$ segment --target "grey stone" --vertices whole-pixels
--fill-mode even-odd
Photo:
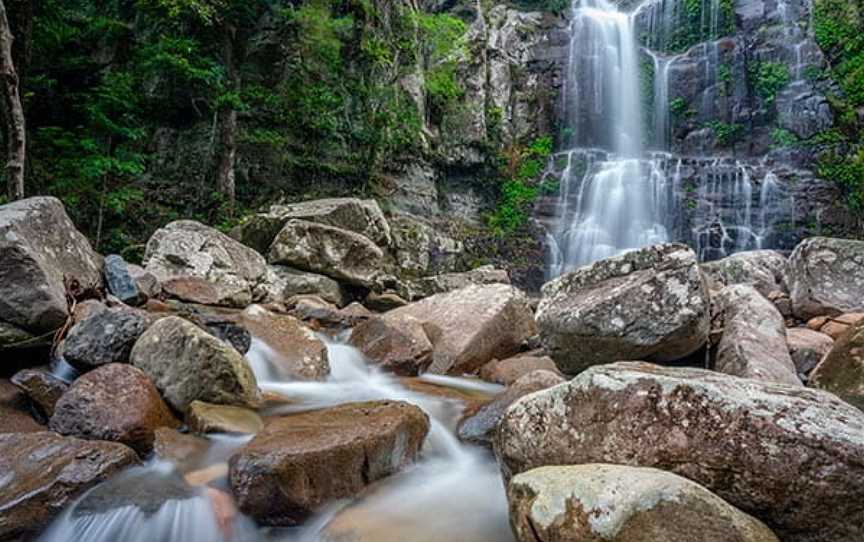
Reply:
[[[77,369],[84,371],[110,363],[128,363],[133,346],[146,329],[150,322],[144,313],[134,310],[119,308],[112,308],[97,312],[73,326],[64,342],[63,352],[66,360]]]
[[[804,240],[795,250],[790,258],[791,274],[790,286],[794,315],[800,319],[804,320],[823,315],[833,316],[848,312],[864,312],[864,241],[859,241],[818,237]]]
[[[141,304],[145,301],[147,296],[139,289],[136,281],[130,273],[128,265],[122,257],[118,255],[110,255],[105,257],[104,266],[104,272],[106,284],[109,292],[124,303],[135,306]]]

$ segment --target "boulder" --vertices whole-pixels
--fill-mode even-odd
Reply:
[[[145,372],[153,381],[169,405],[179,412],[185,412],[191,401],[198,400],[218,404],[226,404],[240,406],[253,406],[258,400],[257,382],[248,362],[236,349],[185,320],[175,316],[169,316],[156,321],[136,342],[131,355],[131,363]]]
[[[794,313],[797,318],[804,320],[823,315],[834,316],[847,312],[864,312],[864,241],[814,237],[804,241],[797,246],[790,258],[790,289]]]
[[[824,358],[817,365],[810,376],[809,384],[813,387],[834,393],[842,399],[864,411],[864,322],[859,322],[838,338]]]
[[[50,338],[45,337],[42,341],[35,335],[9,323],[0,321],[0,349],[7,349],[18,348],[23,346],[32,344],[35,342],[50,344]]]
[[[229,306],[244,307],[255,301],[254,294],[260,282],[266,278],[266,262],[260,254],[214,229],[194,221],[184,220],[173,222],[155,232],[147,244],[144,259],[145,269],[162,282],[166,293],[191,302]]]
[[[761,519],[784,541],[855,541],[864,535],[864,487],[859,483],[864,471],[864,414],[826,392],[729,376],[699,369],[668,368],[642,363],[617,363],[591,368],[569,382],[525,397],[509,408],[497,431],[496,449],[506,477],[541,466],[605,463],[666,469],[697,482],[736,507]]]
[[[830,336],[805,328],[788,328],[786,332],[787,345],[793,362],[799,375],[808,375],[833,347],[834,341]]]
[[[212,461],[210,454],[212,443],[206,438],[194,434],[182,433],[175,429],[166,427],[159,427],[154,433],[153,453],[155,458],[173,463],[180,473],[186,473]]]
[[[710,323],[709,297],[694,252],[685,245],[670,244],[649,247],[597,262],[560,277],[546,284],[536,317],[542,340],[547,351],[564,373],[574,374],[594,365],[630,359],[644,359],[663,362],[684,358],[701,348],[707,341]]]
[[[408,301],[404,299],[398,294],[392,291],[385,291],[381,293],[371,291],[363,301],[363,305],[370,310],[378,312],[386,312],[407,305]]]
[[[399,292],[400,296],[409,301],[421,299],[440,293],[445,293],[460,289],[470,285],[501,284],[510,284],[510,279],[507,271],[498,269],[491,265],[487,265],[462,273],[450,273],[410,280],[400,284]]]
[[[466,374],[475,372],[486,363],[495,358],[505,358],[518,352],[523,342],[534,334],[536,330],[532,312],[523,293],[512,286],[502,284],[486,285],[473,285],[453,292],[436,295],[389,312],[380,317],[382,321],[372,325],[375,333],[361,329],[353,341],[361,350],[377,353],[377,361],[399,359],[399,365],[410,364],[407,355],[412,353],[422,357],[417,363],[419,369],[425,364],[426,348],[420,335],[419,322],[432,346],[432,361],[427,370],[437,374]],[[394,351],[397,355],[387,359],[387,348],[406,347],[399,344],[407,334],[417,341],[405,353]],[[364,337],[370,340],[368,346],[359,340]]]
[[[195,401],[190,404],[187,414],[186,421],[191,431],[202,434],[209,433],[229,433],[252,434],[256,433],[263,429],[264,423],[260,416],[252,410],[240,407],[221,405],[215,405],[199,401]]]
[[[396,212],[390,219],[393,241],[392,249],[398,266],[397,274],[406,279],[452,272],[456,267],[460,258],[464,252],[464,244],[443,232],[444,228],[437,227],[415,216]]]
[[[819,331],[835,340],[837,340],[851,328],[864,319],[864,313],[847,313],[832,317],[826,317],[824,324],[820,327]]]
[[[802,385],[787,346],[785,321],[775,307],[752,286],[740,284],[725,287],[714,298],[715,321],[722,321],[722,336],[716,350],[714,364],[717,371],[730,375],[792,385]]]
[[[127,271],[138,289],[146,298],[154,298],[159,297],[162,293],[162,285],[156,276],[146,270],[142,266],[127,263],[126,266]]]
[[[60,201],[52,197],[35,197],[0,206],[0,321],[37,335],[54,331],[64,325],[68,316],[65,281],[78,290],[101,287],[102,281],[102,259],[92,248],[86,238],[76,230]]]
[[[31,404],[26,394],[8,380],[0,379],[0,433],[20,433],[44,431],[45,427],[36,420],[31,413]]]
[[[137,282],[130,272],[128,265],[121,256],[114,254],[105,257],[104,264],[104,273],[106,285],[110,293],[126,304],[136,306],[144,303],[147,299],[147,295],[139,289]]]
[[[400,402],[381,401],[350,404],[268,420],[264,430],[230,459],[229,484],[241,510],[264,525],[297,525],[323,505],[333,500],[354,496],[371,483],[390,475],[412,462],[417,456],[429,427],[429,419],[418,407]]]
[[[283,303],[295,296],[305,294],[318,296],[328,302],[340,307],[348,304],[348,295],[338,282],[324,275],[302,271],[288,267],[268,265],[267,277],[260,287],[263,293],[260,297],[272,302]]]
[[[251,216],[231,232],[232,237],[263,254],[267,252],[276,237],[289,220],[301,220],[330,226],[362,235],[380,246],[389,246],[391,242],[390,228],[378,204],[373,200],[362,200],[354,198],[332,198],[285,205],[272,205],[267,213],[261,213]]]
[[[346,230],[321,224],[300,220],[289,220],[278,234],[269,250],[268,259],[271,264],[280,264],[298,268],[310,272],[323,274],[337,280],[358,286],[369,287],[374,285],[384,266],[384,253],[377,245],[362,235]]]
[[[490,402],[466,414],[460,421],[457,428],[457,434],[461,441],[490,446],[498,425],[508,407],[522,397],[531,393],[552,387],[565,382],[564,378],[556,372],[538,370],[527,374],[518,379],[505,391]]]
[[[254,337],[269,346],[267,357],[275,373],[271,377],[281,380],[289,379],[294,380],[319,381],[325,380],[330,373],[330,368],[326,346],[318,339],[313,331],[293,316],[274,313],[258,305],[252,305],[241,314],[241,322]]]
[[[771,250],[758,250],[737,253],[723,259],[702,264],[701,268],[709,287],[712,291],[721,289],[727,286],[741,284],[752,286],[761,294],[766,297],[773,292],[787,292],[789,267],[788,259],[778,252]]]
[[[353,327],[372,317],[372,313],[357,303],[353,302],[341,309],[317,296],[307,295],[300,295],[290,299],[286,305],[289,313],[316,329],[327,328],[336,328],[343,329]]]
[[[111,363],[128,363],[134,344],[151,323],[145,312],[119,307],[98,311],[74,325],[64,341],[63,351],[65,359],[77,369],[85,371]]]
[[[555,363],[550,357],[543,355],[539,352],[530,352],[502,360],[494,360],[484,365],[479,372],[479,376],[488,382],[509,386],[524,375],[541,370],[560,374]]]
[[[360,350],[365,357],[386,371],[405,376],[415,376],[425,371],[432,361],[433,346],[425,330],[423,321],[409,315],[398,318],[373,317],[355,327],[351,333],[350,344]]]
[[[737,542],[779,542],[778,538],[761,522],[735,508],[702,486],[687,479],[659,469],[599,464],[542,467],[517,475],[511,482],[507,490],[512,526],[519,542],[558,541],[647,542],[664,541]]]
[[[79,495],[125,468],[136,463],[138,458],[134,451],[122,444],[65,437],[50,432],[0,434],[0,495],[0,540],[32,536],[44,529],[51,519],[65,508]]]
[[[15,374],[10,381],[25,393],[43,420],[47,422],[54,413],[56,403],[69,387],[67,383],[49,372],[35,369],[25,369]]]
[[[54,413],[49,422],[50,429],[64,435],[93,440],[102,440],[124,443],[144,457],[152,451],[155,429],[162,427],[179,427],[180,423],[176,420],[151,381],[142,370],[126,364],[108,364],[87,373],[75,380],[56,404]]]

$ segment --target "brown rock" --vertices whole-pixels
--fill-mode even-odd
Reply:
[[[166,280],[162,285],[162,289],[167,296],[187,302],[205,305],[218,305],[222,298],[221,294],[217,286],[210,282],[200,277],[177,277]]]
[[[88,318],[101,311],[107,310],[107,306],[103,303],[94,299],[89,299],[75,304],[72,314],[73,323],[76,324]]]
[[[313,331],[293,316],[273,313],[258,305],[253,305],[242,313],[241,322],[252,335],[265,343],[273,352],[271,361],[275,366],[283,379],[320,381],[326,379],[330,372],[326,347],[315,335]]]
[[[25,393],[46,421],[53,415],[56,403],[68,388],[68,384],[48,372],[34,369],[26,369],[14,374],[11,382]]]
[[[458,424],[457,433],[460,440],[476,444],[491,445],[497,427],[508,407],[520,398],[531,393],[552,387],[566,381],[558,372],[539,370],[524,375],[515,382],[503,393],[487,404],[472,412],[467,413]]]
[[[471,374],[493,358],[504,358],[519,352],[522,342],[536,333],[533,314],[524,295],[517,289],[508,285],[495,284],[491,285],[473,285],[453,292],[436,295],[389,312],[381,317],[388,323],[392,323],[389,329],[404,330],[406,325],[397,323],[407,316],[421,323],[433,347],[432,362],[427,370],[437,374]],[[397,333],[391,344],[400,340]]]
[[[350,344],[357,348],[370,360],[385,370],[404,376],[414,376],[425,371],[432,361],[433,346],[428,337],[422,321],[409,315],[391,319],[379,317],[372,318],[355,327],[351,334]]]
[[[354,496],[369,484],[392,474],[416,458],[429,427],[428,417],[418,408],[404,403],[383,401],[351,404],[269,420],[265,429],[230,459],[230,485],[241,510],[261,523],[269,525],[296,525],[324,504],[335,499]]]
[[[187,472],[200,466],[205,460],[211,446],[210,442],[205,438],[195,435],[181,433],[175,429],[167,427],[159,427],[154,432],[153,450],[155,457],[173,463],[180,472]]]
[[[832,348],[834,342],[829,336],[819,332],[814,331],[808,328],[790,328],[786,330],[787,339],[787,343],[791,357],[799,374],[808,375],[822,359]]]
[[[105,480],[122,469],[137,462],[138,458],[133,450],[121,444],[106,442],[89,441],[60,436],[49,432],[0,434],[0,541],[34,534],[44,528],[51,519],[65,508],[81,493]]]
[[[668,368],[642,363],[618,363],[589,369],[567,383],[531,395],[511,405],[499,427],[495,446],[504,472],[508,476],[542,466],[605,463],[666,469],[703,485],[734,506],[761,519],[785,542],[854,542],[864,538],[864,460],[864,414],[830,394],[821,391],[738,378],[698,369]]]
[[[42,425],[31,415],[28,397],[17,387],[7,380],[0,378],[0,433],[20,433],[44,431],[46,428]]]
[[[308,323],[317,329],[324,328],[336,328],[343,329],[355,326],[372,316],[372,313],[365,309],[361,310],[353,303],[342,309],[325,301],[319,297],[310,295],[293,296],[287,303],[290,314],[303,321]]]
[[[214,488],[206,488],[205,493],[210,501],[218,528],[227,541],[233,537],[233,527],[238,513],[231,496],[224,492]]]
[[[560,374],[554,361],[548,356],[532,353],[528,353],[501,360],[494,360],[481,367],[479,374],[481,378],[489,382],[496,383],[509,386],[523,376],[535,371],[542,370]]]
[[[51,429],[61,434],[89,439],[113,441],[128,445],[143,456],[152,451],[155,429],[162,426],[176,427],[180,425],[160,396],[154,385],[144,372],[132,366],[124,364],[108,364],[79,377],[57,403],[55,411],[49,423]]]
[[[222,480],[227,480],[229,470],[227,462],[218,463],[187,473],[184,477],[185,482],[193,487],[204,486]]]
[[[382,293],[370,292],[364,300],[364,306],[374,311],[381,312],[385,312],[407,305],[408,302],[397,294],[393,292],[384,292]]]
[[[263,429],[264,423],[260,416],[252,410],[240,407],[220,405],[215,405],[195,400],[189,407],[186,420],[190,430],[197,433],[233,433],[252,434],[257,433]]]
[[[819,331],[831,337],[832,339],[837,340],[852,327],[864,318],[864,313],[848,313],[833,317],[829,317]]]
[[[831,349],[812,372],[809,384],[813,387],[831,392],[860,409],[864,411],[864,322],[859,322],[838,338]]]

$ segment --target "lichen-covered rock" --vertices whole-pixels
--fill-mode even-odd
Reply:
[[[87,373],[75,380],[55,405],[55,410],[48,427],[60,434],[87,439],[119,442],[131,447],[144,457],[152,450],[155,429],[159,427],[179,427],[179,423],[164,402],[150,379],[143,371],[127,364],[108,364]]]
[[[390,227],[380,208],[375,200],[362,200],[355,198],[333,198],[282,205],[272,205],[267,213],[261,213],[251,216],[245,222],[234,229],[231,234],[234,238],[263,254],[267,252],[277,235],[290,220],[303,220],[357,233],[371,240],[380,246],[389,246],[391,242]]]
[[[13,375],[11,382],[25,393],[38,412],[42,420],[46,422],[53,415],[56,403],[69,387],[67,383],[49,372],[35,369],[25,369]]]
[[[350,344],[356,347],[371,361],[386,371],[405,376],[415,376],[425,371],[431,362],[434,348],[422,321],[409,315],[398,318],[373,317],[361,323],[351,331]]]
[[[166,292],[172,293],[172,280],[176,281],[174,294],[184,300],[229,306],[244,307],[253,302],[256,288],[265,277],[267,263],[260,254],[216,230],[194,221],[183,220],[171,223],[156,232],[148,241],[144,258],[145,269],[163,283]]]
[[[551,281],[543,287],[543,298],[537,310],[536,319],[545,348],[564,373],[574,374],[594,365],[629,359],[647,359],[653,361],[671,361],[685,357],[702,347],[707,341],[710,322],[708,294],[694,252],[686,246],[672,244],[649,247],[597,262]]]
[[[336,499],[354,496],[370,484],[394,473],[415,460],[429,428],[429,418],[416,406],[399,402],[382,401],[366,403],[354,403],[269,420],[264,430],[231,458],[229,480],[240,510],[266,525],[297,525],[324,504]]]
[[[142,311],[119,307],[99,311],[73,326],[64,342],[63,351],[65,359],[73,366],[84,371],[112,363],[128,363],[134,345],[150,323],[148,317]]]
[[[295,296],[300,295],[315,295],[329,302],[341,307],[347,304],[349,299],[347,294],[338,282],[324,275],[302,271],[288,267],[270,265],[268,269],[265,279],[259,286],[261,293],[260,297],[270,302],[285,303]]]
[[[185,412],[191,402],[197,400],[218,404],[225,404],[241,406],[254,406],[258,399],[257,382],[248,362],[236,349],[180,317],[170,316],[156,321],[136,342],[131,355],[131,363],[145,372],[153,381],[169,405],[179,412]]]
[[[268,352],[263,352],[274,370],[273,378],[279,380],[324,380],[331,373],[326,346],[318,339],[313,331],[293,316],[274,313],[258,305],[253,305],[243,311],[240,321],[252,334],[257,339],[269,346]]]
[[[0,540],[13,540],[34,535],[44,528],[51,519],[65,508],[79,495],[88,489],[104,481],[127,466],[137,463],[138,458],[133,450],[119,443],[84,440],[62,436],[49,432],[0,434],[0,517]]]
[[[750,285],[767,298],[771,292],[783,292],[788,291],[787,281],[789,266],[787,258],[778,252],[771,250],[758,250],[738,253],[720,260],[702,264],[701,268],[707,280],[709,287],[713,290],[719,290],[726,286],[738,284]]]
[[[599,464],[542,467],[517,475],[507,488],[511,522],[519,542],[563,541],[643,542],[666,541],[734,542],[779,542],[778,538],[761,522],[735,508],[700,485],[680,476],[659,469]]]
[[[419,337],[421,327],[432,346],[432,360],[427,371],[438,374],[464,374],[476,372],[483,365],[493,359],[511,356],[519,351],[523,342],[534,334],[536,330],[532,312],[523,293],[512,286],[502,284],[474,285],[448,293],[436,295],[381,315],[381,320],[370,325],[370,330],[362,330],[354,344],[372,353],[380,360],[385,359],[387,346],[398,345],[408,335]],[[409,352],[417,361],[418,368],[424,363],[426,344],[420,338],[413,342]],[[373,348],[364,346],[360,338],[371,340],[377,345]],[[407,361],[403,353],[397,353],[390,361]]]
[[[813,387],[831,392],[860,409],[864,411],[864,322],[859,322],[836,340],[830,350],[818,364],[810,376],[809,384]]]
[[[541,370],[560,374],[554,361],[540,352],[531,352],[500,360],[494,360],[481,367],[479,377],[488,382],[509,386],[523,376],[532,372]]]
[[[409,301],[419,300],[436,294],[449,292],[463,288],[470,285],[499,284],[510,284],[510,279],[507,272],[489,265],[481,267],[462,273],[449,273],[411,280],[401,283],[399,289],[400,296]]]
[[[730,375],[792,385],[801,385],[797,370],[788,350],[785,322],[775,306],[750,285],[738,284],[723,288],[714,298],[715,320],[719,320],[723,331],[715,356],[715,367],[717,371]]]
[[[496,447],[504,473],[508,477],[540,466],[606,463],[666,469],[701,484],[736,507],[761,519],[784,541],[852,542],[864,536],[864,488],[859,482],[864,473],[864,414],[826,392],[729,376],[699,369],[668,368],[642,363],[617,363],[591,368],[569,382],[525,397],[509,408],[497,432]]]
[[[412,215],[396,213],[390,220],[393,238],[393,243],[391,248],[397,263],[399,275],[404,278],[414,278],[422,276],[452,272],[456,267],[458,258],[464,251],[463,243],[447,235],[428,222]]]
[[[790,355],[799,375],[809,375],[827,353],[832,349],[834,341],[830,336],[807,328],[788,328],[786,332],[787,345],[789,349]]]
[[[790,288],[794,313],[797,318],[804,320],[823,315],[835,316],[847,312],[864,312],[864,241],[815,237],[803,241],[794,251],[790,259]]]
[[[461,441],[491,446],[495,431],[500,421],[508,407],[521,397],[537,391],[549,388],[564,382],[564,378],[556,372],[537,370],[522,376],[492,401],[466,414],[460,421],[457,428],[457,434]]]
[[[77,231],[59,200],[52,197],[35,197],[0,206],[0,320],[36,335],[57,330],[66,322],[68,311],[64,279],[73,282],[80,288],[100,287],[102,283],[102,258],[93,250],[85,237]]]
[[[346,230],[321,224],[300,220],[289,220],[273,241],[268,254],[269,263],[291,266],[310,272],[323,274],[337,280],[364,287],[372,287],[384,268],[384,253],[376,244],[362,235]]]

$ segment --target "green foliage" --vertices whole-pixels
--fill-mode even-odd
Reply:
[[[713,130],[718,145],[722,147],[733,147],[740,139],[743,133],[743,125],[736,123],[728,123],[718,120],[708,122],[707,126]]]
[[[751,83],[757,95],[764,101],[767,106],[771,106],[774,102],[778,92],[788,85],[791,78],[788,66],[775,62],[758,62],[749,64],[748,71],[751,79]]]
[[[860,149],[856,154],[841,155],[833,151],[829,152],[821,158],[816,171],[820,177],[830,180],[840,185],[845,190],[848,208],[859,212],[864,211],[864,149]]]
[[[830,60],[832,76],[841,86],[848,100],[855,106],[864,105],[864,31],[864,4],[859,0],[816,0],[814,7],[815,36],[819,45],[826,53]]]
[[[517,0],[516,3],[518,7],[530,11],[537,11],[560,12],[566,10],[570,7],[571,3],[569,0]]]
[[[681,97],[677,97],[670,101],[669,105],[669,109],[672,114],[677,117],[684,116],[687,112],[689,107],[685,99]]]
[[[463,90],[457,80],[458,62],[465,53],[465,45],[464,36],[468,28],[462,20],[446,14],[428,14],[423,13],[413,15],[419,31],[419,39],[422,44],[421,52],[425,69],[426,91],[432,106],[441,112],[463,95]]]
[[[489,227],[499,236],[512,234],[524,226],[530,214],[530,207],[540,193],[548,193],[554,184],[538,181],[553,150],[553,138],[546,135],[533,141],[526,147],[514,145],[506,149],[501,156],[503,179],[500,197],[496,209],[487,219]]]
[[[775,128],[771,134],[772,140],[775,148],[783,148],[790,147],[798,143],[798,137],[793,133],[788,130],[781,128]]]
[[[714,40],[735,33],[735,21],[733,0],[713,0],[719,3],[715,14],[712,4],[703,0],[683,0],[682,9],[676,10],[676,19],[673,23],[670,36],[662,36],[664,42],[657,42],[658,36],[648,35],[642,37],[644,41],[655,49],[671,53],[678,53],[683,52],[701,42],[709,40]],[[716,16],[716,20],[711,19]]]

